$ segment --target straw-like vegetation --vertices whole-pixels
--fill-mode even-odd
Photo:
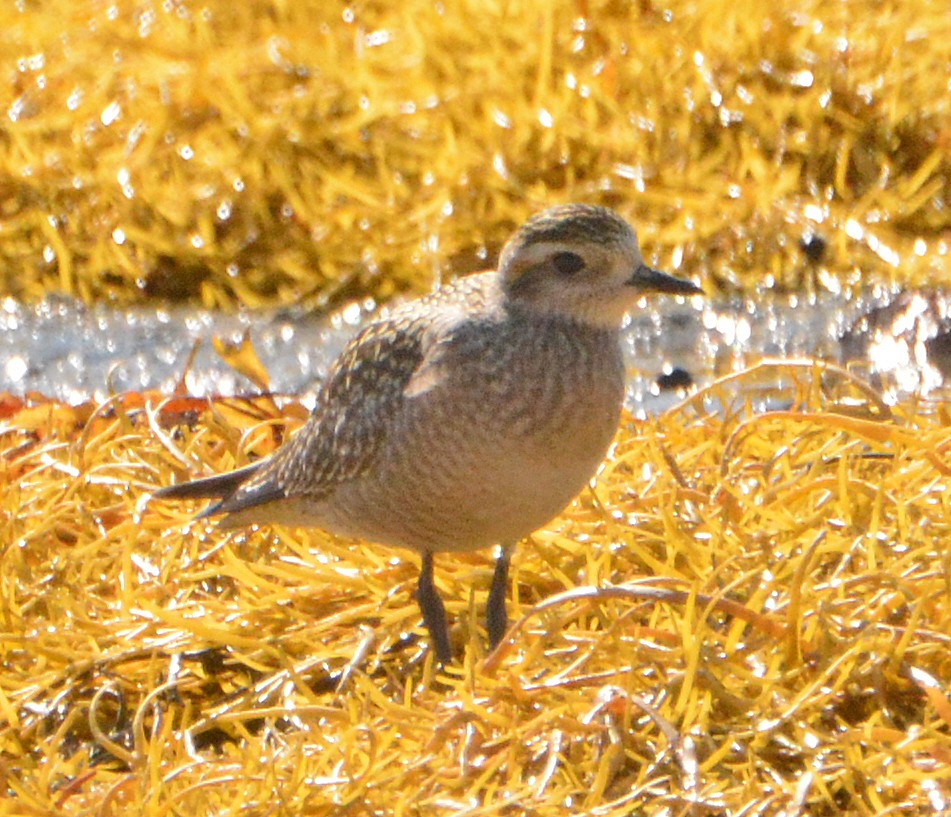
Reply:
[[[4,431],[0,633],[3,782],[13,799],[0,802],[0,814],[559,814],[569,810],[597,814],[825,814],[930,813],[951,797],[951,649],[951,594],[946,543],[951,533],[951,420],[946,411],[887,408],[863,384],[833,369],[793,363],[762,366],[706,388],[657,421],[627,422],[594,488],[517,553],[510,607],[516,620],[507,643],[486,658],[481,624],[492,564],[482,555],[440,558],[437,571],[465,663],[437,673],[420,638],[413,560],[373,546],[288,530],[222,535],[197,524],[182,532],[195,508],[142,502],[147,491],[185,472],[219,471],[272,450],[287,429],[269,399],[206,401],[125,396],[97,409],[7,405]],[[784,379],[789,409],[764,415],[752,413],[745,395],[776,382]],[[305,412],[293,404],[280,413],[295,427]]]
[[[677,3],[577,2],[323,2],[89,2],[20,0],[0,8],[0,49],[6,74],[0,93],[6,123],[0,134],[0,291],[34,301],[50,290],[126,302],[158,297],[221,306],[306,302],[317,306],[368,293],[384,300],[396,291],[428,291],[435,275],[460,274],[488,264],[514,224],[554,200],[596,200],[619,206],[636,220],[655,261],[698,275],[713,288],[845,289],[861,281],[935,283],[945,266],[951,180],[947,46],[951,25],[945,0],[854,2],[808,0]],[[812,258],[798,249],[804,234]]]
[[[305,530],[225,532],[189,523],[197,506],[146,501],[149,491],[186,476],[223,471],[269,453],[307,416],[297,399],[265,397],[206,400],[146,393],[75,406],[0,394],[0,815],[565,815],[937,814],[951,807],[951,416],[945,404],[887,404],[851,372],[788,361],[729,375],[653,421],[626,419],[596,485],[516,552],[512,573],[510,638],[490,657],[481,626],[492,566],[487,554],[439,556],[436,573],[463,661],[442,672],[434,667],[413,596],[417,570],[413,556]],[[511,226],[545,203],[579,199],[613,204],[634,219],[653,261],[726,289],[836,290],[870,282],[939,283],[947,260],[949,181],[948,16],[945,2],[853,2],[541,3],[95,2],[17,0],[0,7],[0,109],[0,293],[33,301],[54,290],[124,303],[160,298],[224,307],[299,302],[321,307],[368,294],[380,300],[489,263]],[[755,411],[764,393],[783,411]]]

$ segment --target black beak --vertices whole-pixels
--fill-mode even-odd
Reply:
[[[629,284],[645,291],[666,294],[685,295],[703,294],[703,289],[691,281],[673,276],[664,272],[654,269],[642,264],[635,272],[629,281]]]

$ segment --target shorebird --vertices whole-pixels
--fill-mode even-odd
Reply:
[[[690,296],[703,292],[697,285],[645,265],[634,229],[613,210],[585,204],[570,204],[547,209],[526,221],[503,247],[497,270],[463,277],[368,324],[349,343],[327,373],[309,421],[272,456],[232,472],[162,488],[154,496],[165,499],[217,498],[198,518],[221,515],[221,527],[272,524],[321,528],[335,534],[416,550],[422,557],[416,597],[438,659],[445,664],[453,659],[444,607],[433,581],[433,553],[500,546],[485,613],[490,645],[495,647],[507,629],[506,594],[513,545],[557,516],[591,479],[605,455],[618,426],[625,387],[619,330],[624,316],[647,292]]]

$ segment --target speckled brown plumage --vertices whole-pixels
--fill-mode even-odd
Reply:
[[[432,553],[516,542],[554,517],[589,480],[614,436],[623,397],[623,370],[619,341],[620,318],[647,291],[693,294],[699,287],[645,267],[631,226],[611,210],[585,205],[566,205],[530,218],[503,249],[498,271],[463,278],[368,325],[347,345],[327,376],[308,424],[271,458],[234,476],[224,475],[157,491],[163,497],[219,496],[222,500],[203,513],[222,515],[225,526],[274,523],[318,526],[333,532],[418,550],[424,556],[418,599],[441,661],[451,657],[442,604],[432,583]],[[505,629],[504,595],[509,546],[499,560],[489,602],[490,641],[498,642]]]

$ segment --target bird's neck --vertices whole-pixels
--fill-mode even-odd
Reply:
[[[557,305],[547,305],[542,309],[531,303],[513,302],[510,307],[510,312],[519,319],[529,321],[541,327],[547,326],[557,331],[568,331],[585,337],[596,338],[601,342],[618,336],[625,314],[624,310],[605,309],[603,304],[580,305],[574,302],[570,308],[559,309]]]

